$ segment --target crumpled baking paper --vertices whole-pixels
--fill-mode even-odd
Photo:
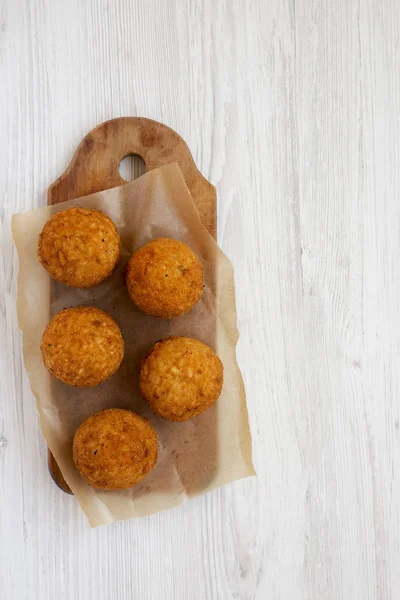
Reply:
[[[23,336],[23,356],[32,391],[35,396],[43,434],[65,477],[92,526],[143,516],[173,507],[224,484],[255,473],[251,457],[251,440],[244,388],[235,353],[238,336],[236,320],[234,277],[232,265],[201,223],[196,207],[177,164],[171,164],[151,171],[131,183],[78,199],[14,215],[12,222],[13,237],[19,256],[18,299],[18,320]],[[224,364],[224,383],[221,396],[213,407],[198,417],[183,423],[168,422],[153,414],[140,396],[138,382],[140,359],[155,342],[170,335],[184,335],[196,338],[214,348]],[[72,443],[75,431],[84,419],[98,410],[109,407],[129,408],[148,418],[157,431],[159,438],[159,458],[155,469],[140,483],[130,489],[121,491],[98,491],[90,487],[75,468],[72,455]],[[118,372],[110,379],[97,387],[81,389],[68,386],[53,378],[44,367],[40,351],[41,336],[51,316],[63,308],[77,305],[93,305],[109,312],[117,320],[125,340],[125,357]],[[54,281],[41,266],[37,257],[38,236],[47,220],[55,213],[76,206],[100,209],[114,221],[122,238],[121,261],[112,276],[95,288],[81,290],[67,287]],[[156,237],[170,237],[187,243],[197,255],[204,268],[205,290],[200,302],[187,314],[171,320],[150,317],[139,311],[128,297],[124,282],[124,269],[129,258],[137,248]]]

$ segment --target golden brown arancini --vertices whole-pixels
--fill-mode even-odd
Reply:
[[[63,284],[78,288],[86,288],[95,286],[110,276],[120,258],[120,238],[113,221],[99,210],[80,208],[71,208],[54,214],[44,226],[39,238],[38,247],[38,256],[41,263],[51,276]]]
[[[120,330],[114,319],[107,313],[97,308],[89,306],[83,306],[61,310],[55,315],[48,325],[43,334],[41,342],[41,352],[46,367],[55,377],[72,386],[83,387],[96,386],[113,375],[119,367],[124,355],[124,341]]]
[[[203,292],[203,269],[198,259],[191,249],[184,243],[176,240],[165,238],[159,238],[148,243],[135,252],[127,265],[126,282],[129,295],[138,308],[149,315],[167,318],[179,316],[191,310],[200,298]]]
[[[213,405],[220,395],[223,382],[223,364],[210,347],[195,339],[186,337],[170,337],[156,343],[142,360],[140,370],[140,391],[144,398],[155,412],[162,417],[171,421],[185,421],[203,412]]]
[[[103,410],[91,416],[82,423],[75,434],[73,444],[73,459],[78,470],[92,487],[105,490],[122,489],[131,487],[143,479],[156,465],[158,453],[158,441],[156,432],[149,422],[144,418],[128,410],[112,408]]]

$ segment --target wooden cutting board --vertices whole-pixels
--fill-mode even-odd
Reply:
[[[201,221],[212,236],[216,239],[216,188],[204,178],[196,167],[187,144],[176,132],[163,124],[149,119],[138,117],[126,117],[107,121],[95,128],[83,139],[67,169],[62,176],[48,188],[48,204],[55,204],[125,184],[119,173],[119,167],[121,160],[130,155],[138,155],[145,161],[146,171],[174,162],[178,163],[198,209]],[[49,450],[48,455],[49,470],[55,483],[65,492],[72,493],[61,472],[53,456]]]

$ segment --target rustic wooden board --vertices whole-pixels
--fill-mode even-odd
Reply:
[[[174,162],[179,164],[186,182],[199,211],[200,217],[204,225],[213,237],[216,238],[216,188],[204,178],[196,167],[187,144],[176,132],[163,124],[149,119],[138,117],[126,117],[107,121],[92,130],[81,142],[69,166],[62,176],[48,188],[48,204],[55,204],[101,191],[127,183],[119,175],[119,167],[121,160],[130,155],[138,155],[145,161],[146,171]],[[48,466],[53,479],[64,492],[72,493],[61,472],[52,454],[48,450]]]

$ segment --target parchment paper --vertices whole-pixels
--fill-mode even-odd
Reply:
[[[23,336],[23,353],[32,391],[36,398],[42,430],[49,446],[92,527],[118,520],[139,517],[172,507],[236,479],[255,474],[251,458],[251,441],[243,382],[236,360],[235,349],[238,338],[232,265],[200,222],[197,210],[177,163],[151,171],[130,184],[67,202],[15,215],[12,221],[13,238],[19,255],[18,300],[18,317]],[[222,393],[215,406],[192,420],[182,423],[172,423],[155,416],[140,397],[138,386],[138,371],[141,357],[157,341],[170,335],[185,335],[199,339],[213,347],[224,363],[224,383]],[[74,433],[83,420],[98,410],[109,407],[129,408],[148,418],[159,434],[159,458],[155,469],[139,484],[128,490],[103,492],[92,489],[78,473],[73,463],[72,444]],[[109,312],[118,322],[125,340],[125,357],[119,370],[111,379],[97,387],[81,389],[68,386],[50,376],[42,361],[40,350],[41,336],[51,316],[63,308],[77,305],[93,305]],[[54,282],[40,264],[37,257],[38,236],[45,222],[55,213],[73,206],[80,206],[100,209],[114,221],[121,236],[122,245],[121,260],[112,276],[97,287],[87,290],[74,289]],[[140,312],[128,297],[124,283],[124,269],[132,253],[143,244],[157,237],[169,237],[187,242],[203,264],[206,286],[201,300],[190,313],[171,320],[150,317]]]

